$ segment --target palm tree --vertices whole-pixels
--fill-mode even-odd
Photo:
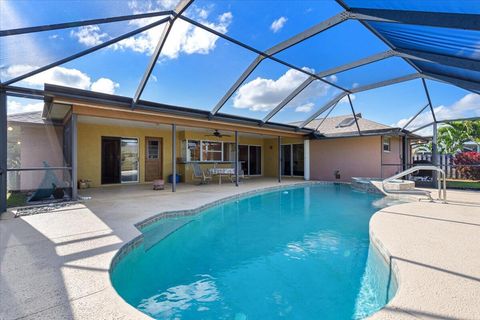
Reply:
[[[480,142],[480,121],[456,121],[450,122],[443,126],[438,129],[438,149],[440,153],[447,154],[454,154],[463,151],[463,144],[469,140],[477,142]]]

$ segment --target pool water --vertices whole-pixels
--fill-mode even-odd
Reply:
[[[360,319],[373,313],[386,304],[396,290],[394,278],[385,262],[369,244],[369,219],[378,209],[378,195],[352,191],[347,185],[319,184],[259,194],[213,207],[195,216],[165,219],[155,223],[144,230],[144,242],[119,261],[111,273],[111,280],[118,293],[130,304],[153,318],[164,319]]]

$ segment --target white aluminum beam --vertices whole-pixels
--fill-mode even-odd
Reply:
[[[345,21],[349,18],[349,14],[344,11],[292,37],[268,49],[261,54],[259,54],[256,58],[242,74],[240,77],[230,88],[211,111],[212,115],[215,115],[255,69],[264,58],[277,54],[286,49],[314,36],[339,24]]]
[[[394,56],[395,52],[393,50],[389,50],[384,52],[372,55],[366,58],[360,59],[354,62],[346,64],[333,68],[323,71],[316,73],[317,77],[323,78],[332,75],[359,67],[365,65],[388,58]],[[288,96],[275,107],[262,121],[264,124],[268,121],[277,113],[299,94],[309,85],[316,79],[313,77],[309,77],[298,87]]]
[[[148,18],[162,16],[171,14],[171,11],[159,11],[157,12],[151,12],[139,14],[121,16],[105,18],[94,19],[54,24],[31,27],[19,28],[15,29],[3,30],[0,31],[0,37],[10,36],[22,34],[41,32],[55,30],[78,27],[83,26],[101,24],[123,21],[131,21],[131,20]]]
[[[405,49],[401,48],[397,48],[395,51],[395,55],[401,57],[416,60],[436,63],[465,69],[470,70],[480,71],[480,62],[479,60],[463,58],[426,52],[422,51]]]
[[[336,97],[328,102],[323,106],[316,112],[309,117],[309,118],[299,125],[299,128],[303,128],[320,115],[324,112],[334,104],[338,102],[348,94],[345,92],[339,93]]]
[[[330,109],[323,119],[322,120],[315,129],[315,131],[319,131],[319,129],[321,126],[323,124],[330,114],[335,108],[338,104],[338,102],[336,102]]]
[[[478,15],[474,14],[453,13],[447,12],[432,12],[422,11],[402,10],[380,9],[358,8],[350,8],[351,18],[364,21],[370,21],[387,22],[405,24],[459,29],[480,30],[480,20]]]
[[[361,135],[361,132],[358,121],[357,116],[354,109],[352,101],[350,95],[347,95],[347,96],[351,109],[356,125],[358,132],[359,135]]]
[[[422,77],[422,75],[418,73],[413,73],[415,74],[411,74],[404,76],[395,78],[367,85],[360,87],[355,88],[350,91],[353,93],[357,93],[382,87],[392,85],[398,83],[404,82],[420,78]]]
[[[132,110],[136,105],[145,87],[156,63],[158,59],[165,44],[169,34],[177,17],[183,13],[194,0],[181,0],[176,7],[169,21],[167,21],[164,29],[157,45],[152,55],[148,65],[142,78],[135,94],[132,101]]]
[[[431,112],[434,122],[436,123],[437,121],[433,106],[431,100],[428,88],[426,82],[424,78],[421,78],[422,82],[425,92]]]
[[[134,30],[122,35],[87,49],[44,66],[22,75],[16,77],[4,82],[3,85],[7,86],[13,83],[20,81],[47,70],[66,63],[99,50],[106,47],[145,31],[157,26],[167,21],[168,18],[165,18]]]
[[[424,78],[443,82],[451,84],[472,92],[479,94],[480,90],[480,83],[452,77],[428,72],[424,72],[422,75]]]

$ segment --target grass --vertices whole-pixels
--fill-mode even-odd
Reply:
[[[462,189],[467,189],[480,190],[480,181],[464,180],[447,180],[447,188]]]
[[[27,202],[27,198],[26,194],[18,192],[8,192],[7,195],[7,206],[10,207],[24,206]]]

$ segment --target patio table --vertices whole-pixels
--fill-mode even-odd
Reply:
[[[235,174],[235,172],[234,168],[209,168],[208,171],[210,175],[215,176],[215,175],[219,177],[219,184],[223,183],[222,182],[222,176],[230,176]]]

